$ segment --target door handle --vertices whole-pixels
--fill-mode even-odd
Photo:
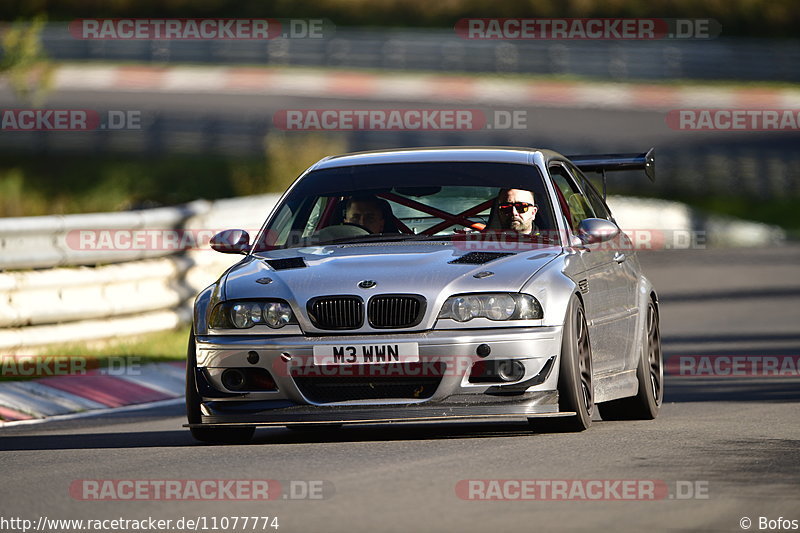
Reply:
[[[626,260],[626,255],[620,252],[616,252],[613,258],[613,260],[619,264],[620,264]]]

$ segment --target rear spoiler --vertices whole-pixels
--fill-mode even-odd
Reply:
[[[581,170],[599,172],[603,174],[603,192],[605,198],[606,180],[605,171],[636,170],[643,170],[652,183],[655,181],[655,171],[654,148],[652,148],[645,153],[637,154],[618,154],[565,156],[571,161]]]

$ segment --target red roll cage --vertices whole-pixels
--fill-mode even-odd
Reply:
[[[444,220],[423,231],[420,235],[433,235],[442,230],[454,225],[458,225],[480,231],[484,230],[486,226],[484,223],[470,221],[468,217],[473,216],[492,206],[495,200],[491,199],[485,201],[458,213],[450,213],[441,209],[389,192],[375,194],[377,197],[408,207],[429,215],[443,219]],[[320,217],[317,227],[319,229],[329,225],[343,197],[333,197],[334,201],[328,204]],[[401,220],[395,217],[394,222],[402,233],[414,233]]]

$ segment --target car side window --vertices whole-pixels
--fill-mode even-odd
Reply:
[[[549,166],[549,171],[552,179],[562,196],[565,202],[569,212],[565,214],[569,225],[572,230],[576,231],[580,222],[585,219],[595,217],[595,212],[591,205],[571,176],[563,166],[559,164]]]
[[[608,220],[613,220],[609,210],[600,195],[588,179],[577,169],[571,166],[570,165],[570,170],[574,176],[576,176],[579,181],[581,186],[593,209],[597,218],[602,218]]]
[[[302,237],[309,237],[317,229],[323,210],[333,198],[323,196],[318,198],[315,203],[309,216],[305,226],[302,232]]]
[[[282,205],[273,222],[275,228],[281,228],[277,231],[268,229],[262,236],[255,250],[260,251],[269,250],[286,246],[290,241],[294,242],[305,235],[308,230],[307,226],[304,222],[304,216],[311,211],[319,213],[322,206],[318,206],[319,200],[312,206],[307,198],[299,203],[294,203],[287,202]]]
[[[596,216],[607,220],[612,220],[610,212],[597,192],[590,185],[588,181],[584,184],[584,189],[590,202],[594,209]]]

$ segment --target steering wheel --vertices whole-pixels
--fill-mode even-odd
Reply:
[[[345,222],[341,223],[341,226],[350,226],[361,229],[370,234],[373,232],[369,230],[369,229],[362,225],[356,223],[348,222]]]
[[[334,241],[339,239],[343,239],[371,234],[365,227],[352,223],[343,223],[338,225],[328,226],[318,231],[313,235],[313,239],[319,242]]]

